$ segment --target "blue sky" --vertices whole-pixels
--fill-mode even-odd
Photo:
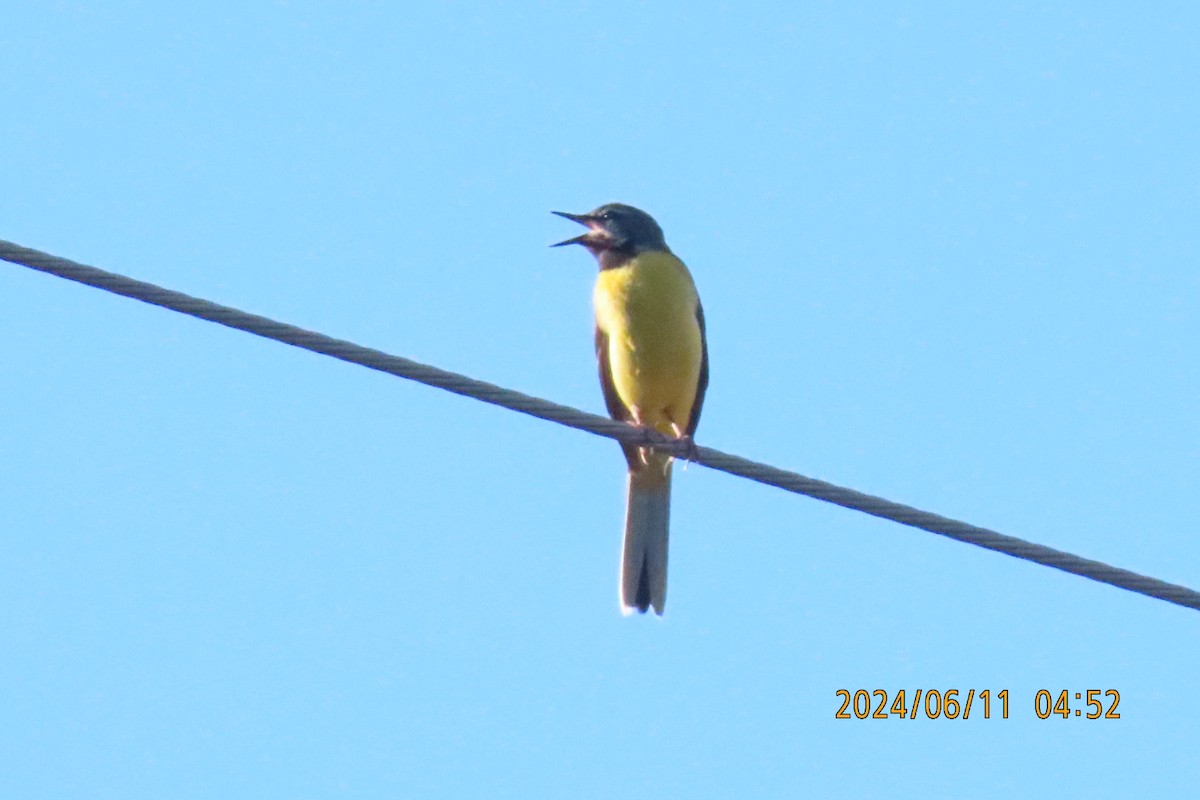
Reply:
[[[212,3],[199,6],[118,2],[14,5],[1,31],[0,237],[592,411],[603,411],[591,350],[591,259],[545,246],[575,232],[549,210],[581,211],[615,199],[650,210],[695,275],[707,314],[713,377],[697,439],[702,443],[1198,588],[1197,485],[1200,478],[1200,257],[1196,8],[1190,4],[1018,3],[991,10],[957,4],[628,3]],[[675,477],[670,595],[665,619],[622,618],[615,602],[624,464],[614,443],[0,263],[0,650],[0,793],[21,798],[396,797],[962,797],[1038,796],[1053,787],[1088,797],[1191,797],[1198,779],[1197,613],[692,466]],[[1010,690],[1010,719],[836,720],[837,690]],[[1037,719],[1037,690],[1119,690],[1121,720]]]

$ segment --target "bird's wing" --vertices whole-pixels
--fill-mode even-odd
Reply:
[[[613,419],[618,421],[633,422],[632,414],[619,397],[613,380],[609,355],[609,336],[597,325],[595,331],[595,347],[601,386],[607,410]],[[622,449],[631,469],[639,467],[643,464],[638,455],[636,447],[621,443]]]
[[[702,304],[697,300],[697,306],[696,315],[701,337],[702,356],[695,397],[686,429],[687,436],[694,436],[699,420],[709,380],[709,364],[705,320]]]

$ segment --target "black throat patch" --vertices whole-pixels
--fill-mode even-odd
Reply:
[[[600,270],[602,271],[619,268],[625,265],[633,259],[636,254],[634,251],[623,249],[605,249],[596,254]]]

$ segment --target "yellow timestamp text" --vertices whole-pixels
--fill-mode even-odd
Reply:
[[[1120,699],[1120,691],[1092,689],[1073,692],[1065,688],[1054,695],[1048,690],[1042,689],[1035,694],[1034,710],[1037,717],[1044,720],[1056,714],[1063,719],[1078,718],[1093,719],[1121,719],[1117,709]],[[1081,704],[1073,707],[1072,699]]]
[[[1011,690],[947,690],[925,689],[886,691],[837,689],[834,696],[840,701],[834,719],[914,719],[921,717],[928,719],[969,719],[973,713],[975,717],[1009,719]],[[1042,688],[1034,694],[1033,711],[1037,717],[1044,720],[1056,715],[1064,719],[1076,717],[1083,719],[1121,719],[1117,710],[1121,694],[1116,690],[1091,689],[1074,692],[1065,689],[1054,692]]]
[[[1004,719],[1008,719],[1010,693],[1008,689],[995,692],[991,690],[956,690],[916,689],[911,692],[901,689],[890,694],[884,690],[857,690],[837,689],[834,695],[843,701],[835,714],[835,719],[913,719],[923,716],[929,719],[967,719],[974,713],[990,720],[994,712]]]

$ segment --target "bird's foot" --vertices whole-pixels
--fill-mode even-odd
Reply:
[[[672,422],[670,426],[679,443],[683,445],[684,450],[681,457],[685,460],[685,470],[686,464],[699,459],[699,452],[692,436],[676,423]]]
[[[637,455],[640,462],[644,465],[649,465],[652,447],[655,443],[652,429],[647,427],[636,421],[632,421],[630,424],[641,429],[643,434],[642,444],[637,447]]]
[[[685,469],[691,462],[699,460],[699,450],[692,436],[683,433],[677,435],[677,440],[683,447],[683,453],[682,457],[685,461]]]

